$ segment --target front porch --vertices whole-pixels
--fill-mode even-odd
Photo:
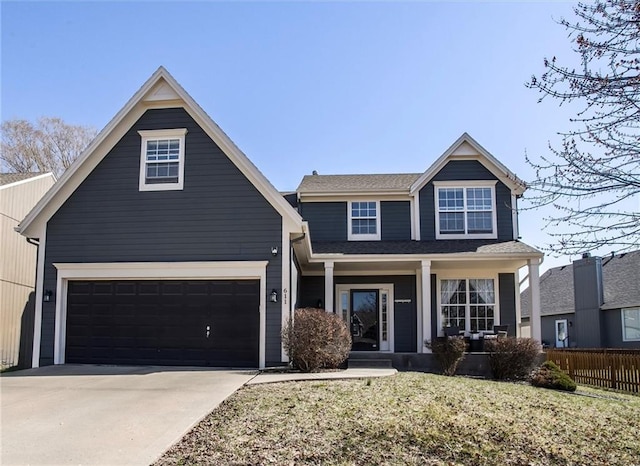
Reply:
[[[400,371],[411,371],[435,373],[440,373],[441,369],[439,364],[434,355],[430,353],[391,353],[371,352],[368,351],[364,352],[351,352],[346,365],[350,368],[375,367],[392,367]],[[478,353],[466,353],[458,368],[455,374],[478,377],[491,378],[492,374],[489,365],[489,354],[484,352]]]

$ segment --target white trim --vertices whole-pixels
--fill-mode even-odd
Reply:
[[[46,252],[46,224],[45,224],[38,238],[39,241],[37,257],[36,279],[35,294],[35,304],[33,337],[32,356],[31,366],[34,368],[40,367],[40,356],[42,329],[43,305],[45,256]]]
[[[529,303],[530,309],[529,317],[531,338],[541,342],[542,338],[541,331],[541,319],[540,296],[540,279],[539,270],[540,260],[529,259],[528,263],[530,299]]]
[[[388,294],[387,306],[388,338],[389,349],[382,350],[382,327],[378,324],[378,340],[380,344],[378,352],[389,352],[393,353],[395,350],[395,341],[394,336],[395,332],[394,325],[394,310],[395,306],[394,302],[395,298],[394,283],[368,283],[364,284],[336,284],[336,309],[340,309],[340,318],[342,318],[342,312],[340,300],[343,292],[349,293],[348,304],[348,313],[347,318],[350,319],[351,311],[350,294],[351,290],[378,290],[378,321],[380,324],[381,318],[381,292],[386,291]]]
[[[32,177],[28,178],[11,183],[0,185],[0,190],[8,188],[12,188],[19,185],[34,181],[40,180],[46,177],[52,177],[54,182],[56,181],[56,177],[53,173],[47,172],[49,173],[45,173]],[[9,174],[11,173],[6,173]]]
[[[347,206],[348,237],[348,241],[379,241],[381,238],[381,220],[380,201],[368,199],[368,200],[363,199],[363,200],[348,201]],[[363,203],[375,203],[376,207],[376,234],[354,234],[352,231],[352,205],[354,202]]]
[[[410,191],[412,194],[420,191],[446,164],[450,160],[477,160],[514,192],[517,194],[521,194],[525,191],[526,187],[525,183],[509,170],[491,154],[485,149],[467,133],[465,132],[428,168],[426,172],[417,179],[411,186]],[[454,155],[456,151],[465,143],[469,144],[475,151],[479,155]]]
[[[289,280],[293,278],[291,271],[293,266],[291,255],[291,250],[289,240],[289,230],[285,227],[285,223],[283,219],[282,226],[282,235],[280,248],[281,268],[281,326],[280,330],[284,329],[293,310],[293,303],[294,297],[293,290],[294,284]],[[288,362],[288,355],[281,340],[281,362]]]
[[[230,261],[228,262],[143,262],[121,263],[53,263],[57,270],[57,288],[55,317],[54,364],[64,364],[65,360],[67,287],[68,281],[77,279],[90,280],[134,279],[138,280],[153,279],[256,279],[260,279],[259,334],[259,368],[265,368],[266,320],[266,268],[269,261]]]
[[[419,192],[412,197],[413,202],[411,206],[412,208],[412,215],[411,219],[412,225],[412,235],[411,239],[418,241],[420,241],[421,237],[421,224],[420,203],[420,199]]]
[[[635,339],[631,339],[626,337],[626,331],[625,320],[624,315],[626,311],[637,311],[639,316],[640,316],[640,308],[638,307],[632,307],[628,308],[622,308],[621,310],[621,314],[622,336],[622,340],[625,342],[635,342],[640,341],[640,338]]]
[[[495,185],[497,181],[462,181],[440,182],[434,182],[435,234],[436,239],[497,239],[497,220],[496,197]],[[448,188],[455,188],[463,190],[463,210],[455,212],[463,212],[465,233],[461,234],[444,234],[440,232],[440,221],[439,223],[440,214],[439,201],[440,189],[446,189]],[[468,225],[467,214],[475,211],[469,211],[467,207],[467,190],[471,188],[484,188],[490,190],[491,196],[492,233],[480,233],[482,234],[467,233]]]
[[[324,264],[325,290],[325,294],[324,298],[325,300],[324,304],[326,312],[331,313],[333,312],[334,292],[334,279],[333,275],[334,269],[334,263],[331,261],[326,261]]]
[[[554,347],[559,348],[566,348],[565,343],[569,337],[568,332],[568,319],[558,319],[554,321],[555,338]],[[563,322],[565,331],[565,339],[559,339],[560,335],[558,331],[558,324]],[[562,342],[562,346],[558,346],[558,342]]]
[[[422,287],[423,289],[422,274],[422,267],[415,269],[416,283],[416,319],[417,353],[422,353],[431,351],[424,346],[424,341],[425,339],[423,333],[422,321],[422,317],[423,313],[421,311],[423,304]]]
[[[423,349],[423,352],[431,352],[427,349],[425,349],[424,342],[425,339],[431,339],[432,331],[431,318],[433,310],[431,308],[431,299],[433,291],[431,288],[431,260],[423,260],[421,263],[421,283],[422,309],[417,311],[422,313],[422,341],[420,344],[419,348]]]
[[[494,326],[500,324],[499,273],[494,272],[490,273],[483,271],[468,269],[470,270],[451,270],[443,271],[438,273],[436,282],[437,290],[435,290],[437,301],[437,322],[438,328],[437,332],[438,336],[444,336],[441,310],[442,306],[441,297],[441,280],[466,280],[468,284],[468,280],[473,279],[491,279],[494,283],[494,296],[495,300],[494,307]],[[468,299],[465,305],[465,332],[470,326],[470,311],[469,306],[472,306]],[[467,296],[470,293],[469,287],[467,284],[466,289]]]
[[[400,192],[385,192],[384,190],[376,191],[348,192],[319,192],[315,193],[303,192],[297,192],[299,198],[299,202],[312,203],[331,202],[365,201],[374,198],[381,201],[409,201],[411,197],[408,190]]]
[[[302,218],[248,158],[230,139],[166,70],[162,65],[153,74],[94,139],[85,150],[29,213],[18,227],[19,233],[29,237],[37,237],[38,224],[46,223],[59,208],[148,108],[168,108],[183,107],[196,122],[220,148],[283,218],[290,219],[297,227],[299,231],[302,227]],[[152,92],[161,84],[166,84],[181,100],[154,101],[158,96]],[[152,102],[146,102],[147,97]]]
[[[177,129],[147,130],[137,131],[141,138],[141,151],[139,181],[139,191],[155,191],[182,190],[184,185],[185,153],[185,136],[187,132],[187,128],[181,128]],[[149,141],[162,139],[179,139],[178,172],[178,179],[176,183],[163,183],[151,184],[146,182],[146,176],[147,154],[147,145]],[[173,161],[166,161],[167,163]],[[164,161],[158,163],[166,162]]]

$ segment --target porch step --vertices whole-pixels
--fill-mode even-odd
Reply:
[[[388,359],[362,358],[348,358],[348,368],[393,368],[392,360]]]

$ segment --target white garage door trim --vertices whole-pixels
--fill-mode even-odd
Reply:
[[[211,280],[222,279],[228,280],[251,279],[260,279],[259,334],[259,368],[265,368],[266,328],[266,268],[269,261],[231,261],[227,262],[142,262],[120,263],[53,263],[57,270],[54,353],[54,364],[65,364],[67,301],[68,280],[124,280],[128,279],[143,280],[147,279],[154,280],[160,279],[171,280],[207,279]]]

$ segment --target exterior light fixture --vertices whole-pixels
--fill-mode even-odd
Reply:
[[[51,290],[45,290],[43,297],[43,301],[46,302],[51,302],[53,294],[53,291]]]
[[[278,294],[276,290],[277,289],[272,289],[271,293],[270,294],[270,302],[277,303],[278,301]]]
[[[277,256],[278,252],[278,247],[276,246],[272,246],[271,250],[271,254],[274,256]]]

